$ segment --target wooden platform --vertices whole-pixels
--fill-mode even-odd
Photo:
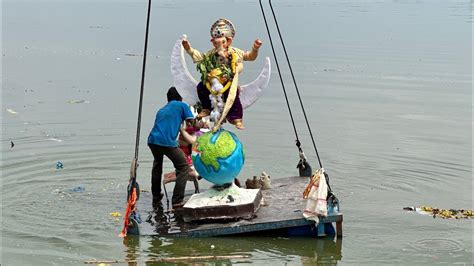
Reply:
[[[342,236],[342,227],[343,217],[342,213],[334,213],[330,214],[326,217],[321,217],[319,226],[316,228],[314,222],[306,220],[302,214],[307,202],[302,198],[302,194],[310,178],[296,177],[288,177],[279,179],[272,179],[272,188],[269,190],[262,190],[263,196],[263,204],[257,212],[256,217],[247,220],[203,221],[188,223],[184,222],[179,212],[175,213],[167,212],[167,208],[166,199],[163,200],[163,207],[154,210],[151,206],[151,197],[150,193],[143,193],[138,203],[138,207],[139,213],[143,221],[140,226],[140,235],[163,235],[186,237],[208,237],[213,236],[245,234],[249,235],[264,234],[277,234],[283,236],[314,236],[333,235]],[[337,230],[331,230],[332,226],[327,226],[334,223]]]

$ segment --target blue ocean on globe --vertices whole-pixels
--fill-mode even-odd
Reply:
[[[221,185],[233,182],[234,178],[238,175],[242,168],[244,163],[244,152],[242,144],[235,134],[229,131],[222,129],[214,133],[208,132],[199,137],[193,147],[192,158],[195,169],[204,179],[216,185]]]

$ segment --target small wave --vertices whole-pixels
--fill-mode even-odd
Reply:
[[[448,239],[444,239],[440,238],[441,239],[425,239],[417,241],[411,244],[412,247],[420,251],[444,252],[457,252],[462,250],[464,246],[460,243],[456,241]]]
[[[48,138],[47,140],[58,142],[63,142],[63,140],[55,138]]]

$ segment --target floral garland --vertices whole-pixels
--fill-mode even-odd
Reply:
[[[215,95],[224,93],[230,86],[232,82],[234,75],[236,72],[236,66],[237,56],[235,52],[231,51],[230,54],[230,68],[228,64],[219,62],[218,56],[214,53],[207,55],[196,65],[197,70],[201,73],[201,81],[205,84],[207,88],[211,93]],[[211,74],[217,77],[221,80],[225,80],[227,81],[222,90],[218,92],[213,91],[209,82],[208,77]]]

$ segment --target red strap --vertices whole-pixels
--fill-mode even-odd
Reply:
[[[135,186],[132,190],[130,197],[128,198],[128,202],[124,218],[124,226],[120,234],[118,235],[121,237],[125,237],[127,234],[127,228],[129,224],[130,221],[129,220],[130,214],[136,210],[136,204],[137,196],[136,189]]]

